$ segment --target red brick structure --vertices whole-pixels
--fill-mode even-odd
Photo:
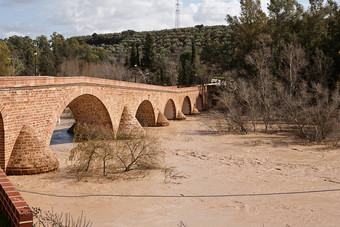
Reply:
[[[70,108],[77,123],[98,124],[110,127],[117,138],[123,138],[131,135],[136,136],[144,133],[142,126],[164,126],[168,125],[167,119],[185,118],[183,114],[192,114],[197,107],[200,111],[204,106],[204,96],[199,96],[203,89],[198,87],[181,88],[173,87],[165,87],[94,78],[80,77],[59,78],[55,77],[1,77],[0,82],[0,167],[10,174],[33,174],[55,170],[58,166],[58,162],[49,148],[50,141],[58,119],[66,107]]]
[[[31,210],[23,198],[13,185],[10,182],[3,170],[0,167],[0,209],[2,213],[6,216],[11,226],[16,227],[31,227],[33,224],[33,214]]]

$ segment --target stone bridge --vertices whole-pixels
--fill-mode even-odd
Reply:
[[[0,81],[0,167],[5,170],[7,174],[33,174],[51,171],[57,169],[59,164],[49,146],[54,129],[59,118],[66,107],[70,108],[76,121],[81,123],[103,125],[111,129],[117,139],[133,135],[144,134],[143,126],[164,126],[169,124],[168,120],[177,119],[185,119],[184,114],[190,114],[196,112],[204,107],[203,97],[199,87],[178,88],[174,87],[166,87],[85,77],[2,77]]]

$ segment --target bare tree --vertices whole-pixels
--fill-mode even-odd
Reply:
[[[236,94],[235,87],[230,84],[226,86],[226,89],[220,91],[218,96],[218,100],[223,104],[223,108],[226,108],[225,119],[227,121],[227,125],[228,131],[232,131],[237,132],[244,134],[246,134],[247,133],[246,122],[243,116],[243,112],[244,112],[243,106],[237,98]]]
[[[21,60],[20,59],[16,57],[12,57],[11,59],[10,70],[10,76],[17,76],[21,74],[25,69],[25,67]]]
[[[96,167],[95,163],[98,159],[102,161],[102,167],[104,177],[106,175],[107,161],[113,158],[113,153],[115,149],[111,142],[114,138],[112,129],[103,126],[95,125],[81,124],[77,124],[75,129],[74,140],[77,142],[79,142],[71,151],[69,159],[74,162],[73,168],[70,170],[75,173],[79,179],[80,179],[88,173],[92,165]]]
[[[123,65],[118,63],[110,62],[89,62],[78,60],[73,61],[64,61],[60,67],[60,73],[57,74],[60,76],[81,76],[98,77],[102,78],[118,80],[123,81],[134,81],[135,75],[137,73],[135,70],[127,68]]]
[[[116,161],[122,168],[124,172],[130,171],[132,168],[141,169],[151,169],[157,166],[158,161],[159,153],[155,146],[156,139],[154,138],[142,137],[144,138],[137,138],[122,140],[120,145],[121,149],[118,149],[115,155]]]
[[[257,96],[257,92],[253,84],[243,79],[238,79],[236,83],[237,85],[237,95],[239,98],[241,103],[245,108],[252,123],[254,133],[255,131],[256,133],[256,121],[258,117],[260,111],[259,108]]]
[[[311,57],[312,63],[308,69],[307,73],[312,80],[313,81],[317,83],[321,83],[324,87],[328,87],[328,84],[332,74],[333,66],[334,62],[332,58],[325,55],[322,50],[318,49],[316,49],[315,54]]]
[[[283,67],[283,72],[282,74],[284,77],[288,82],[288,86],[289,98],[291,99],[293,95],[298,87],[298,83],[301,82],[301,74],[302,70],[306,67],[308,63],[306,57],[306,55],[301,45],[296,45],[292,43],[291,43],[284,46],[284,50],[282,51],[281,60]]]
[[[267,132],[268,128],[271,123],[274,113],[276,99],[276,95],[274,87],[275,86],[273,76],[271,71],[271,67],[273,63],[273,58],[271,50],[268,44],[270,38],[264,35],[259,38],[259,49],[246,56],[246,61],[249,65],[253,66],[255,70],[255,74],[253,79],[253,83],[257,92],[257,96],[261,111],[263,120],[265,125],[265,131]]]
[[[76,126],[74,138],[78,143],[71,151],[69,159],[73,162],[70,169],[80,181],[83,177],[94,175],[98,168],[102,168],[102,175],[106,176],[110,173],[116,174],[117,173],[127,172],[131,170],[140,170],[142,171],[154,168],[158,166],[160,152],[156,148],[157,140],[154,138],[142,137],[144,138],[133,138],[121,140],[115,140],[113,134],[112,129],[104,126],[83,124],[79,124]]]
[[[310,87],[305,83],[303,83],[298,92],[293,99],[286,98],[290,95],[283,96],[282,101],[285,112],[285,116],[287,117],[287,121],[295,126],[298,130],[298,135],[303,138],[313,141],[321,141],[325,139],[327,135],[329,135],[338,124],[338,108],[340,103],[340,99],[338,89],[336,89],[331,93],[328,88],[323,87],[321,84],[314,84]]]

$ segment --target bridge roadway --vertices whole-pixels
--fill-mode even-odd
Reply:
[[[144,131],[143,126],[165,126],[169,124],[168,120],[185,118],[183,114],[190,114],[204,108],[206,98],[202,96],[201,87],[189,87],[183,88],[158,86],[86,77],[42,77],[0,77],[0,166],[8,174],[34,174],[56,170],[59,164],[49,146],[56,123],[66,107],[70,108],[76,121],[81,123],[101,125],[111,128],[116,138],[142,135]]]

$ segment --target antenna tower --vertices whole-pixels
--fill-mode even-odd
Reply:
[[[179,28],[180,24],[180,5],[179,0],[177,0],[176,7],[176,17],[175,24],[175,28]]]

